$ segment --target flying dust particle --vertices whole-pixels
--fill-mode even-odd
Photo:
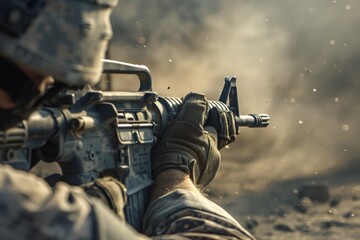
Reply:
[[[345,131],[349,131],[350,130],[350,126],[347,124],[343,124],[342,126],[342,130]]]
[[[146,38],[142,36],[140,38],[139,36],[138,42],[140,45],[144,45],[146,42]]]

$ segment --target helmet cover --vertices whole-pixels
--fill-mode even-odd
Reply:
[[[104,56],[108,42],[112,36],[112,31],[110,21],[110,15],[112,10],[117,4],[117,0],[0,0],[0,54],[18,65],[26,67],[46,76],[50,75],[56,80],[72,87],[80,87],[86,84],[94,84],[99,81],[102,70],[102,64],[101,60]]]

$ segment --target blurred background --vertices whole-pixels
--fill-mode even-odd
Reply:
[[[207,192],[211,197],[229,210],[238,218],[254,212],[261,214],[269,209],[280,197],[282,189],[292,190],[298,182],[319,181],[338,186],[359,182],[360,163],[359,159],[360,147],[358,142],[360,115],[360,83],[359,79],[360,69],[360,2],[356,0],[285,0],[281,1],[259,0],[208,0],[204,1],[184,0],[121,0],[112,17],[114,36],[111,47],[111,57],[115,60],[147,65],[152,73],[154,91],[163,96],[185,96],[189,91],[205,93],[209,99],[218,100],[225,76],[237,76],[240,110],[243,114],[264,112],[271,115],[271,125],[265,129],[241,129],[237,142],[224,149],[222,167],[216,179]],[[113,86],[120,91],[124,85],[119,81]],[[273,198],[264,204],[265,192]]]

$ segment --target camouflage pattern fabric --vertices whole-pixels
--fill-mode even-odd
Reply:
[[[10,166],[0,165],[0,239],[85,239],[89,240],[106,239],[148,239],[146,236],[140,235],[134,231],[131,227],[121,220],[106,206],[96,199],[89,198],[80,187],[71,187],[64,183],[58,183],[54,189],[51,189],[46,182],[32,174],[12,169]]]
[[[58,183],[53,190],[41,179],[32,174],[12,169],[10,166],[0,165],[0,239],[120,239],[149,239],[148,237],[135,232],[132,228],[119,218],[106,206],[96,199],[89,198],[80,187],[71,187],[64,183]],[[245,230],[223,209],[204,197],[198,192],[177,190],[152,202],[147,211],[144,223],[144,233],[154,239],[254,239],[251,235]]]
[[[110,22],[110,15],[113,9],[117,4],[118,0],[42,0],[34,1],[12,0],[0,0],[0,54],[12,61],[29,69],[33,69],[46,76],[51,76],[58,81],[62,82],[70,86],[82,86],[85,84],[93,84],[99,81],[102,68],[102,64],[101,59],[104,58],[106,48],[109,40],[112,36],[112,30]]]
[[[254,239],[240,224],[223,209],[219,206],[207,199],[198,192],[181,190],[177,190],[154,200],[149,206],[144,221],[144,233],[152,237],[152,239],[248,239]]]

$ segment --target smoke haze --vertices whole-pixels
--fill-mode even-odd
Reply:
[[[355,0],[286,0],[282,1],[256,0],[191,1],[157,0],[122,0],[112,17],[114,33],[112,48],[112,59],[147,65],[150,69],[154,80],[153,89],[161,95],[182,97],[189,92],[203,92],[211,99],[217,99],[222,88],[224,76],[237,75],[239,99],[242,114],[264,112],[271,115],[271,125],[266,129],[242,129],[237,141],[223,152],[223,165],[236,162],[242,170],[239,174],[240,180],[244,177],[264,182],[264,186],[270,182],[302,177],[312,177],[341,169],[359,168],[359,156],[360,150],[358,142],[360,115],[359,95],[360,33],[358,29],[360,25],[360,2]]]

